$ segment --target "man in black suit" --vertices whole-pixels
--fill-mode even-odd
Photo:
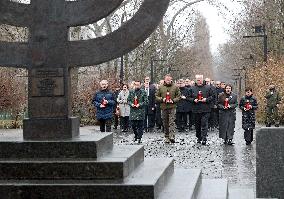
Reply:
[[[148,98],[148,104],[146,107],[145,113],[144,128],[146,132],[152,131],[155,125],[155,95],[156,89],[154,85],[152,84],[150,84],[150,79],[149,77],[145,77],[145,80],[143,88],[145,91]]]

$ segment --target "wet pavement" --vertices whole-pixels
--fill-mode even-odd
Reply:
[[[142,143],[145,149],[145,157],[170,157],[175,159],[175,167],[190,168],[201,168],[202,172],[203,178],[224,178],[228,179],[230,187],[247,187],[255,189],[256,177],[256,160],[255,139],[249,147],[245,143],[243,136],[243,131],[241,127],[241,112],[237,112],[237,118],[234,139],[234,146],[224,145],[222,139],[218,138],[218,130],[213,131],[209,131],[207,145],[205,146],[198,144],[195,135],[195,131],[187,131],[176,134],[176,144],[164,144],[164,136],[161,131],[146,133],[143,136]],[[133,134],[129,133],[123,133],[118,130],[114,131],[114,143],[118,145],[132,145],[138,143],[133,143]],[[0,136],[11,135],[15,134],[15,136],[22,136],[22,130],[19,129],[15,130],[6,130],[0,129]],[[91,129],[99,129],[98,126],[90,126],[82,128]],[[254,139],[255,137],[255,131],[254,133]]]
[[[170,157],[174,158],[176,167],[189,168],[201,168],[202,172],[203,178],[224,178],[228,179],[230,187],[247,187],[255,189],[256,177],[256,152],[255,139],[249,147],[245,143],[243,136],[243,131],[241,127],[241,112],[237,112],[237,118],[234,138],[233,142],[236,143],[232,146],[223,144],[223,140],[218,137],[218,130],[210,131],[208,134],[208,139],[206,147],[197,143],[194,130],[178,133],[176,135],[176,144],[165,144],[163,133],[160,131],[143,134],[142,143],[145,148],[145,157]],[[129,133],[123,133],[118,130],[114,133],[114,143],[120,145],[126,145],[133,144],[133,134]],[[255,137],[255,131],[254,133],[254,139]]]

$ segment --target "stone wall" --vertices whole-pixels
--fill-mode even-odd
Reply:
[[[258,198],[278,198],[280,199],[284,197],[284,128],[278,128],[262,128],[257,132],[256,153],[256,190]]]

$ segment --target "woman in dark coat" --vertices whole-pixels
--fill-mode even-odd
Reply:
[[[225,86],[225,92],[219,95],[218,99],[219,119],[219,137],[223,139],[224,139],[224,144],[232,145],[233,144],[232,139],[233,141],[234,132],[236,117],[237,97],[237,95],[232,92],[232,86],[228,84],[228,85]]]
[[[253,140],[253,130],[255,127],[255,109],[256,111],[258,107],[257,100],[253,95],[252,90],[251,88],[246,88],[245,91],[245,96],[242,97],[239,104],[239,107],[242,111],[242,127],[244,130],[244,138],[246,142],[247,145],[250,145]]]
[[[130,107],[130,119],[133,131],[135,136],[134,138],[134,142],[136,142],[138,139],[138,143],[141,143],[141,141],[143,133],[143,128],[145,116],[145,107],[147,106],[148,102],[148,98],[146,93],[143,88],[142,90],[141,87],[141,82],[137,80],[136,80],[134,84],[135,88],[134,90],[130,91],[127,101]]]

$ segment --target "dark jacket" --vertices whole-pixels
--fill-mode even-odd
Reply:
[[[96,112],[96,117],[98,120],[101,119],[112,119],[113,115],[113,113],[115,106],[116,102],[115,101],[114,93],[108,90],[102,90],[95,93],[95,94],[92,101],[93,105],[95,106],[97,111]],[[103,100],[104,97],[108,102],[108,103],[105,108],[101,108],[100,106]]]
[[[146,107],[148,103],[148,99],[145,91],[141,89],[136,90],[135,88],[135,90],[131,90],[127,100],[129,105],[130,105],[130,120],[144,120],[145,118],[145,107]],[[132,104],[134,104],[134,100],[136,95],[138,100],[139,106],[138,108],[134,107],[132,107]]]
[[[182,99],[181,97],[180,101],[177,102],[176,112],[189,112],[191,109],[191,102],[189,100],[189,89],[186,87],[180,87],[181,96],[185,96],[186,98],[187,99]]]
[[[246,130],[250,129],[254,129],[255,127],[255,121],[256,119],[255,114],[255,110],[259,109],[258,108],[258,106],[257,99],[253,96],[243,96],[240,100],[239,107],[242,111],[242,128]],[[247,101],[248,102],[249,102],[252,107],[253,108],[247,111],[244,110]]]
[[[191,112],[192,110],[192,101],[191,103],[188,99],[188,112]],[[190,90],[192,86],[188,85],[189,86],[185,86],[188,90],[189,91]]]
[[[233,93],[229,94],[225,93],[221,93],[218,97],[218,104],[217,106],[220,111],[235,111],[235,110],[238,105],[237,101],[237,97],[236,94]],[[226,109],[224,109],[224,105],[226,97],[227,98],[229,99],[230,108]]]
[[[155,104],[156,100],[155,99],[155,95],[156,89],[154,85],[153,84],[149,86],[149,94],[148,96],[147,89],[144,87],[140,88],[146,91],[145,92],[148,97],[148,103],[146,107],[145,105],[145,110],[147,115],[150,114],[150,115],[155,113]]]
[[[229,94],[225,93],[221,93],[218,97],[218,102],[217,106],[219,109],[219,137],[225,139],[226,139],[228,133],[229,134],[233,134],[234,132],[236,117],[236,108],[238,103],[237,100],[237,95],[233,93]],[[230,108],[226,109],[224,109],[225,101],[226,98],[228,98],[228,102],[230,106]]]
[[[210,86],[212,90],[213,96],[213,100],[211,102],[211,108],[214,108],[215,105],[217,105],[218,97],[216,89],[216,87],[212,85],[210,85]]]
[[[211,87],[207,85],[197,86],[198,85],[191,87],[190,91],[189,92],[189,101],[193,103],[192,110],[193,113],[207,113],[211,112],[211,104],[213,99],[214,101],[214,94],[212,91]],[[199,102],[195,103],[194,100],[197,99],[198,93],[200,90],[202,93],[203,98],[206,98],[206,102]]]
[[[218,89],[216,86],[216,90],[217,98],[218,99],[219,94],[220,94],[224,92],[224,89],[220,87]]]

